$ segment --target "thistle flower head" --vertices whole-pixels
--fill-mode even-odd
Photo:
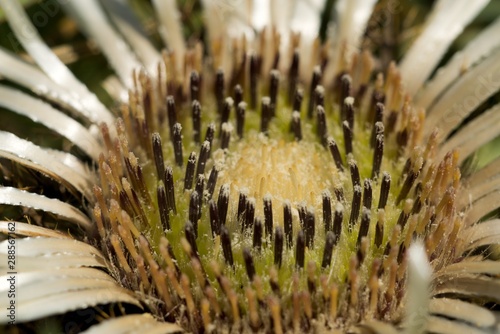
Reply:
[[[117,75],[106,82],[117,101],[110,111],[65,66],[43,42],[19,4],[0,0],[14,34],[39,67],[30,64],[0,48],[0,74],[8,83],[0,86],[0,106],[51,129],[64,143],[57,150],[23,139],[8,131],[0,131],[1,177],[0,202],[7,212],[0,226],[9,239],[2,242],[2,253],[7,260],[9,244],[18,248],[16,323],[22,329],[33,329],[43,318],[76,320],[71,330],[91,333],[148,330],[155,332],[350,332],[385,333],[403,331],[408,333],[498,331],[496,316],[498,265],[495,245],[500,235],[497,219],[480,219],[497,208],[498,160],[464,177],[464,160],[498,135],[498,104],[471,118],[499,88],[499,20],[493,24],[428,80],[452,41],[488,2],[438,1],[422,31],[399,64],[383,62],[368,49],[362,49],[362,38],[377,1],[337,1],[333,11],[337,14],[325,43],[318,36],[321,11],[332,11],[329,1],[271,2],[271,6],[260,2],[203,1],[206,42],[184,40],[180,13],[173,1],[153,1],[159,34],[167,47],[160,52],[151,45],[131,9],[119,1],[57,2],[81,24],[82,31],[95,41]],[[5,283],[10,271],[3,261],[1,285]],[[80,310],[89,310],[94,316],[86,323]]]

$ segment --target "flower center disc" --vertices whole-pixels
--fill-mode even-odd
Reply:
[[[221,184],[230,183],[231,193],[236,194],[246,192],[249,197],[255,198],[256,203],[262,203],[264,196],[271,196],[273,203],[277,208],[281,208],[286,200],[293,205],[304,204],[320,210],[322,198],[321,194],[323,190],[330,190],[339,185],[343,177],[334,166],[327,151],[319,147],[318,143],[306,142],[289,142],[282,139],[269,138],[262,134],[253,133],[237,143],[237,147],[230,150],[225,158],[223,169],[220,174]],[[236,210],[238,196],[232,196],[231,207]],[[258,204],[256,208],[256,215],[262,215],[262,206]],[[275,217],[277,222],[283,222],[282,217]],[[325,175],[331,176],[326,179]]]

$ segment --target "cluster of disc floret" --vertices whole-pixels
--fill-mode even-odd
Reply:
[[[134,74],[135,89],[129,92],[129,103],[121,106],[119,119],[113,128],[103,125],[102,132],[106,148],[99,160],[100,187],[96,186],[94,216],[102,242],[99,246],[109,256],[111,272],[123,286],[136,292],[146,308],[159,318],[177,322],[191,332],[221,332],[233,330],[273,332],[344,329],[372,319],[398,323],[403,317],[407,276],[406,251],[416,239],[424,240],[433,268],[442,266],[453,257],[452,241],[461,225],[454,206],[454,196],[460,177],[455,156],[451,153],[438,163],[433,162],[436,141],[435,134],[422,146],[423,111],[415,110],[405,96],[398,71],[393,65],[383,74],[373,75],[373,64],[369,53],[355,55],[350,66],[342,65],[331,81],[324,77],[330,59],[322,53],[317,66],[310,69],[310,76],[302,77],[299,53],[267,55],[240,51],[242,59],[233,59],[230,72],[202,70],[201,49],[186,54],[181,72],[175,54],[165,54],[154,78],[141,71]],[[289,67],[283,69],[284,58]]]

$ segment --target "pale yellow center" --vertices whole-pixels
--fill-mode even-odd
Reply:
[[[305,205],[310,208],[314,208],[317,213],[321,212],[322,202],[322,192],[327,190],[333,193],[333,189],[340,186],[343,182],[341,178],[345,176],[338,172],[328,151],[318,144],[309,141],[293,142],[269,138],[262,134],[250,133],[244,140],[234,143],[238,147],[232,147],[225,157],[219,152],[219,158],[224,160],[224,167],[220,174],[220,184],[230,184],[230,212],[236,213],[239,193],[244,191],[249,198],[254,198],[256,205],[256,215],[263,217],[263,197],[270,195],[272,199],[274,220],[282,223],[284,201],[289,201],[295,211],[297,205]]]

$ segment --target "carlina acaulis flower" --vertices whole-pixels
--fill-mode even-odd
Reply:
[[[359,50],[361,37],[377,1],[372,0],[336,1],[337,25],[325,44],[311,30],[319,31],[321,10],[332,7],[328,1],[281,1],[269,5],[250,1],[235,4],[203,0],[208,32],[207,42],[184,43],[178,11],[173,1],[153,1],[166,49],[160,53],[150,45],[131,10],[119,1],[56,2],[73,15],[110,61],[118,77],[106,83],[117,92],[116,106],[110,112],[60,61],[42,41],[18,2],[0,0],[14,33],[43,72],[0,48],[0,75],[9,81],[0,87],[0,106],[50,128],[62,138],[62,149],[44,148],[7,131],[0,131],[1,181],[0,200],[6,219],[18,219],[16,206],[28,221],[4,221],[0,226],[9,239],[2,242],[1,310],[15,307],[0,323],[18,325],[7,329],[37,331],[36,326],[59,327],[69,332],[240,333],[399,333],[482,333],[499,331],[498,317],[500,225],[496,219],[480,219],[498,207],[499,160],[462,178],[465,158],[500,133],[499,104],[468,121],[469,115],[485,106],[483,102],[500,89],[500,21],[496,21],[450,62],[421,89],[452,41],[489,1],[439,0],[423,30],[399,65],[392,61],[385,69],[369,49]],[[17,263],[10,267],[8,245],[15,245]],[[11,276],[16,280],[15,298],[8,297]],[[277,14],[280,3],[287,13]]]

